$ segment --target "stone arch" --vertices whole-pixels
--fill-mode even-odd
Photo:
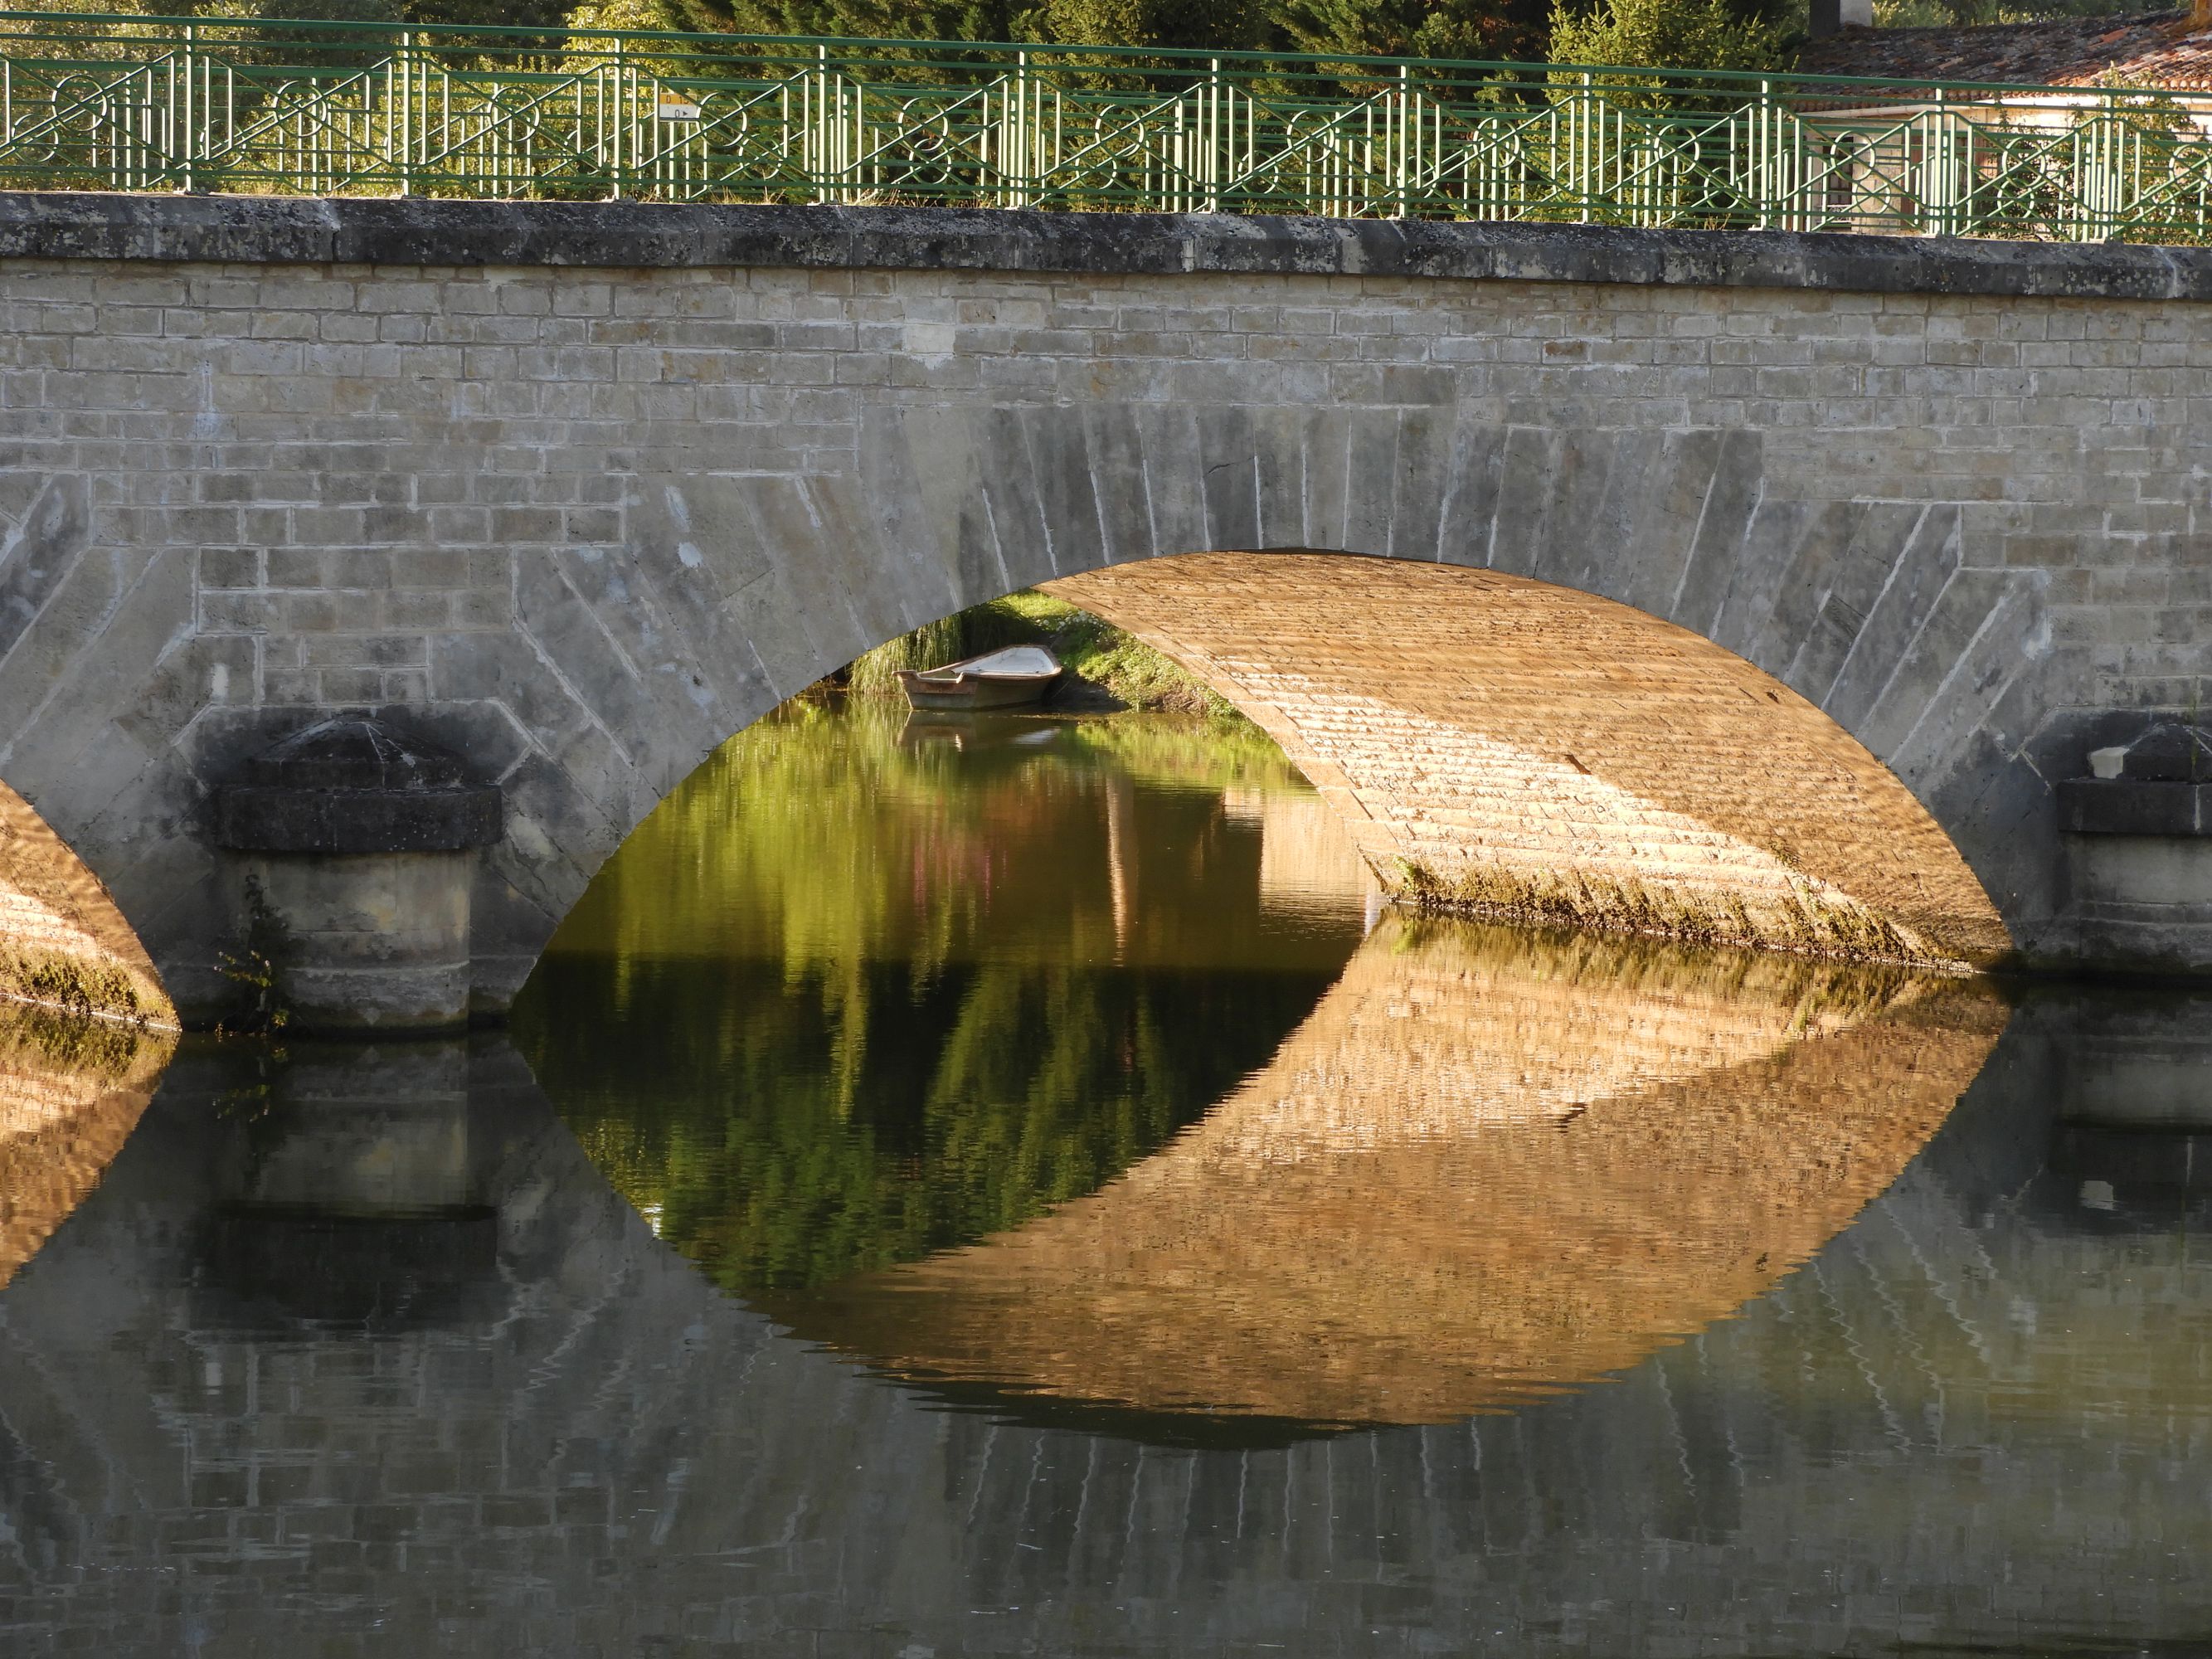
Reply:
[[[2046,902],[2048,877],[2019,829],[2021,793],[2044,787],[1995,730],[2036,666],[2043,622],[2036,580],[1962,571],[1960,508],[1858,498],[1790,499],[1770,474],[1766,438],[1754,429],[1576,429],[1558,416],[1523,426],[1412,401],[1400,406],[1305,408],[1168,402],[886,406],[863,414],[855,471],[803,477],[710,471],[626,479],[621,544],[561,555],[518,575],[517,624],[581,711],[602,684],[593,718],[537,744],[562,767],[523,766],[520,835],[495,860],[477,908],[520,929],[485,976],[501,996],[520,985],[542,940],[601,858],[719,743],[794,691],[885,639],[1010,590],[1060,580],[1098,601],[1095,573],[1192,554],[1338,553],[1529,579],[1655,621],[1676,651],[1696,641],[1713,671],[1783,698],[1796,731],[1835,730],[1831,757],[1912,842],[1944,893],[1915,914],[1942,919],[1942,945],[1900,953],[1990,963],[2008,951],[2008,921]],[[516,678],[454,642],[453,689],[495,697]],[[533,834],[534,800],[557,815],[588,793],[589,835]],[[534,846],[568,859],[556,883],[526,870]],[[1767,838],[1765,854],[1793,862],[1802,849]]]
[[[427,635],[422,665],[376,682],[400,695],[370,706],[453,748],[507,793],[507,838],[483,859],[473,905],[478,1008],[502,1009],[601,860],[714,748],[808,683],[891,636],[1012,589],[1192,552],[1339,552],[1526,577],[1651,616],[1735,654],[1834,722],[1923,804],[2017,931],[2047,908],[2055,836],[2032,815],[2048,791],[2007,732],[2033,694],[2042,617],[2037,579],[1962,568],[1960,508],[1851,497],[1790,498],[1759,431],[1575,428],[1559,413],[1524,427],[1429,402],[1316,408],[1098,400],[1076,404],[976,401],[870,406],[842,468],[724,471],[710,459],[615,475],[590,538],[502,555],[508,586]],[[215,962],[232,925],[216,898],[205,799],[247,754],[329,711],[296,699],[267,659],[314,648],[307,615],[270,619],[254,637],[203,627],[233,603],[230,550],[106,549],[82,477],[50,479],[24,512],[13,546],[51,596],[1,647],[0,678],[25,680],[27,715],[0,744],[0,771],[85,854],[134,925],[190,1018],[227,994]],[[1962,955],[1985,961],[2002,946],[1986,925]]]
[[[1972,564],[1972,524],[1958,502],[1886,499],[1869,465],[1809,476],[1798,434],[1634,423],[1629,405],[1512,407],[1464,400],[1442,368],[1377,370],[1355,401],[1295,403],[1286,387],[1218,386],[1214,400],[1141,396],[1103,358],[1071,396],[981,390],[873,394],[852,418],[849,449],[810,450],[796,429],[733,453],[646,447],[608,457],[588,509],[517,509],[515,544],[457,552],[437,545],[421,513],[345,508],[344,527],[387,537],[378,551],[312,544],[325,519],[288,507],[290,547],[139,546],[133,517],[97,510],[107,475],[53,474],[17,509],[5,575],[40,589],[0,627],[0,703],[26,711],[0,738],[0,771],[106,882],[189,1019],[206,1018],[229,992],[216,963],[234,926],[218,897],[206,799],[252,752],[343,704],[422,728],[506,793],[507,837],[483,860],[472,902],[477,1012],[496,1016],[603,859],[714,748],[808,683],[889,637],[1012,589],[1188,552],[1340,552],[1521,575],[1630,607],[1725,648],[1819,710],[1899,779],[1963,856],[2015,939],[2051,954],[2060,858],[2049,788],[2027,741],[2070,706],[2053,672],[2042,573]],[[305,666],[334,649],[319,630],[358,615],[397,628],[426,594],[418,660],[395,668]],[[415,457],[425,479],[494,468],[499,433],[455,420],[438,450]],[[401,592],[401,571],[459,585],[482,564],[483,586]],[[579,467],[599,451],[557,452]]]

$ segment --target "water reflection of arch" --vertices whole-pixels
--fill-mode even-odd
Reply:
[[[1534,938],[1505,930],[1389,922],[1372,933],[1342,979],[1267,1066],[1191,1132],[1104,1189],[1008,1235],[771,1306],[799,1330],[898,1375],[957,1389],[977,1383],[1069,1404],[1340,1424],[1446,1421],[1597,1378],[1729,1314],[1813,1253],[1893,1180],[1978,1073],[2004,1023],[2004,1006],[1982,986],[1791,958],[1696,953],[1638,941]]]
[[[2188,1638],[2212,1619],[2212,1587],[2193,1566],[2212,1543],[2196,1471],[2212,1394],[2202,1362],[2212,1316],[2202,1233],[2168,1224],[2111,1244],[2105,1216],[2056,1206],[1992,1230],[2040,1166],[2052,1133],[2048,1077],[2077,1046],[2028,1012],[1926,1154],[1849,1231],[1751,1307],[1607,1386],[1474,1421],[1196,1455],[940,1412],[769,1330],[661,1247],[586,1164],[509,1052],[489,1042],[471,1058],[469,1096],[502,1234],[497,1319],[385,1332],[196,1323],[183,1249],[225,1176],[205,1113],[234,1081],[189,1054],[104,1182],[0,1302],[0,1507],[15,1528],[0,1566],[10,1639],[31,1651],[102,1629],[116,1653],[496,1650],[868,1649],[1080,1653],[1107,1630],[1179,1656],[1240,1645],[1386,1655],[1445,1632],[1474,1653],[1630,1654],[1694,1642],[1717,1653],[1881,1651],[1910,1640],[2013,1651],[2062,1647],[2094,1603],[2124,1631]],[[2202,1048],[2202,1003],[2162,1029]],[[1839,1593],[1839,1571],[1887,1593]]]
[[[94,1188],[137,1122],[175,1047],[173,1036],[121,1022],[60,1017],[0,1000],[0,1289],[7,1284]]]

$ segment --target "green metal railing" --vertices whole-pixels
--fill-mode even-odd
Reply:
[[[20,188],[984,205],[1595,222],[1616,225],[1882,231],[2075,240],[2212,241],[2212,128],[2197,100],[2132,88],[2039,88],[1564,66],[659,33],[193,20],[0,11],[0,186]]]

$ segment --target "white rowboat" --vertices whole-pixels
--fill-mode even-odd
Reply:
[[[1042,701],[1060,680],[1064,671],[1051,653],[1037,646],[1015,646],[930,670],[901,670],[897,677],[912,706],[917,709],[973,710],[1014,707]]]

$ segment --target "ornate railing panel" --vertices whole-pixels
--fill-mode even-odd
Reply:
[[[2033,88],[1538,65],[729,36],[193,20],[0,12],[0,187],[896,204],[1312,214],[1966,234],[2048,240],[2212,241],[2212,105],[2135,88]]]

